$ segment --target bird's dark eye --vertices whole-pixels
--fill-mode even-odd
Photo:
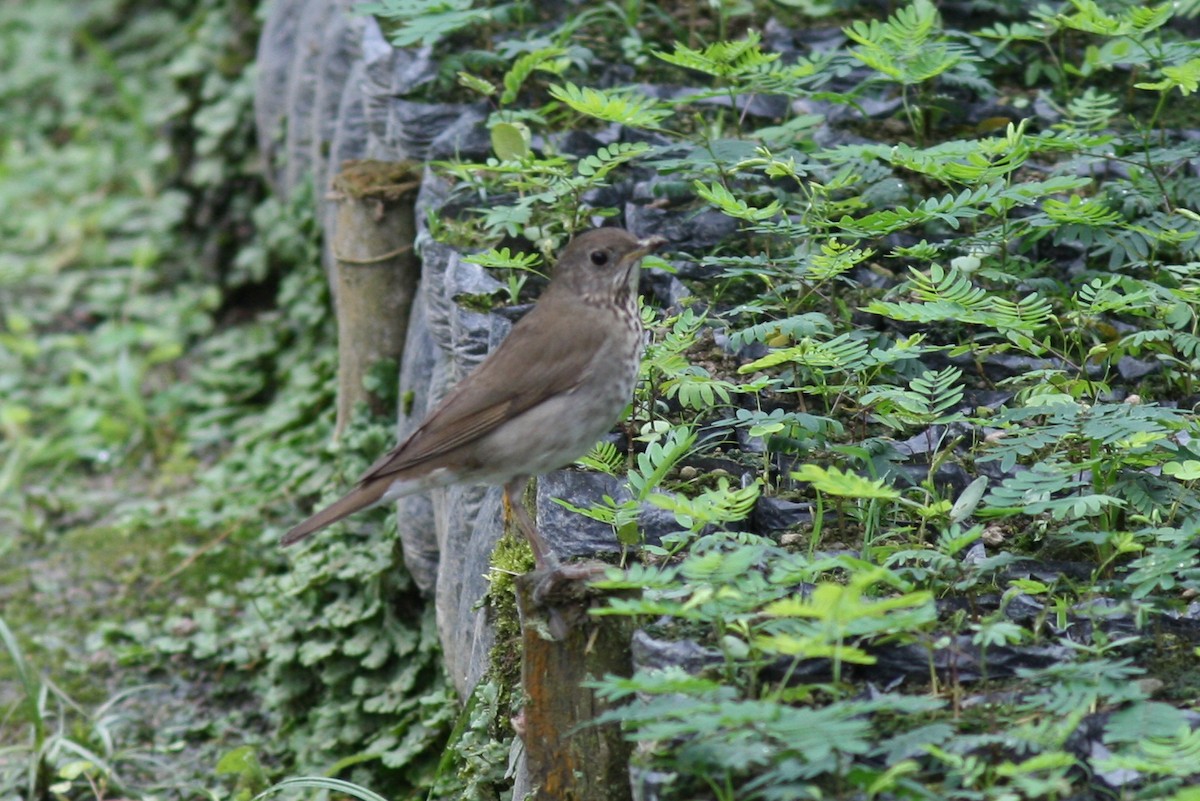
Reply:
[[[608,263],[609,259],[609,255],[607,251],[601,250],[595,250],[590,253],[590,259],[593,264],[597,266],[602,266]]]

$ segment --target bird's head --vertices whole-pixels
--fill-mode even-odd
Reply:
[[[668,241],[659,235],[640,239],[620,228],[607,227],[590,230],[574,237],[562,251],[552,277],[552,285],[586,298],[605,299],[636,291],[638,267],[642,258]]]

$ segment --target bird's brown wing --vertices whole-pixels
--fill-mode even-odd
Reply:
[[[557,347],[547,349],[547,359],[527,369],[510,361],[530,336],[539,336],[521,333],[530,327],[518,325],[495,352],[480,367],[453,390],[410,437],[382,456],[359,479],[353,490],[287,532],[280,542],[285,546],[300,541],[321,528],[380,501],[399,473],[450,453],[482,436],[513,415],[531,407],[553,394],[568,390],[573,380],[569,362]],[[494,381],[491,376],[506,379],[495,392],[481,393],[470,389],[481,380]]]
[[[501,345],[472,373],[451,391],[410,436],[374,463],[360,478],[360,484],[399,472],[449,453],[486,435],[502,423],[558,394],[570,391],[579,383],[581,375],[596,353],[608,332],[595,323],[595,314],[573,315],[560,298],[555,314],[566,314],[571,322],[569,336],[555,336],[548,330],[549,320],[541,311],[548,307],[540,303],[515,325]]]

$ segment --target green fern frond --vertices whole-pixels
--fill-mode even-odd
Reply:
[[[1174,14],[1174,3],[1164,3],[1157,6],[1125,8],[1120,14],[1110,14],[1105,11],[1093,0],[1071,0],[1075,13],[1060,13],[1052,19],[1061,27],[1107,37],[1128,36],[1138,38],[1168,22]]]
[[[609,505],[596,504],[586,507],[579,506],[561,498],[552,497],[551,501],[574,513],[605,524],[615,525],[617,509]]]
[[[493,21],[505,18],[513,6],[509,3],[502,3],[491,7],[475,8],[473,0],[405,0],[401,3],[394,0],[382,0],[359,7],[358,13],[371,14],[396,22],[389,36],[392,44],[398,47],[409,47],[417,45],[432,46],[448,36],[467,27],[484,25]]]
[[[893,500],[900,497],[899,492],[892,488],[883,480],[868,480],[850,472],[844,472],[835,467],[824,468],[811,464],[807,464],[791,474],[792,478],[798,481],[811,483],[814,489],[825,494],[860,499],[872,499]]]
[[[1123,508],[1128,504],[1122,499],[1104,493],[1088,493],[1088,485],[1084,480],[1075,477],[1078,471],[1074,466],[1040,462],[1030,469],[1005,478],[999,485],[994,486],[985,498],[986,505],[1028,515],[1048,514],[1056,520],[1098,516],[1113,508]]]
[[[497,87],[489,81],[465,71],[461,71],[457,73],[457,83],[462,86],[486,97],[491,97],[496,93]]]
[[[955,419],[961,419],[961,414],[948,414],[963,401],[963,386],[959,383],[962,373],[958,368],[950,367],[938,372],[926,371],[921,375],[911,380],[908,387],[878,386],[863,395],[859,400],[861,406],[869,409],[878,421],[896,430],[902,430],[910,426],[950,422]]]
[[[739,368],[739,373],[750,373],[788,363],[823,371],[853,371],[862,368],[868,360],[870,348],[868,342],[854,334],[848,333],[824,342],[809,338],[803,339],[795,346],[778,350]]]
[[[918,302],[904,301],[873,301],[863,309],[868,312],[910,322],[928,323],[935,322],[954,322],[988,326],[1004,333],[1030,334],[1052,321],[1053,309],[1048,301],[1033,293],[1016,302],[990,293],[975,285],[955,268],[945,269],[934,263],[927,274],[911,268],[910,287]]]
[[[1120,106],[1118,98],[1112,94],[1098,91],[1092,87],[1088,87],[1083,93],[1071,98],[1067,104],[1065,120],[1059,127],[1064,130],[1099,131],[1110,128],[1112,118],[1119,112]]]
[[[654,489],[659,487],[665,477],[676,464],[689,453],[690,449],[696,438],[696,434],[688,427],[681,426],[672,428],[664,440],[650,442],[645,451],[637,455],[636,468],[629,470],[628,481],[636,499],[640,502],[646,500]]]
[[[1039,202],[1044,197],[1086,187],[1091,183],[1090,179],[1080,176],[1058,176],[1040,181],[1021,182],[1001,189],[992,200],[992,208],[997,211],[1006,211],[1016,206],[1027,206]]]
[[[1171,342],[1176,350],[1183,359],[1195,361],[1200,358],[1200,337],[1187,332],[1180,331],[1172,333]]]
[[[542,257],[537,253],[512,253],[507,246],[499,250],[493,249],[484,252],[471,254],[463,258],[465,262],[477,264],[484,267],[509,269],[532,270],[542,263]]]
[[[528,77],[536,71],[541,71],[556,75],[562,73],[570,63],[565,58],[567,49],[559,47],[548,47],[524,54],[517,58],[510,69],[506,72],[503,78],[504,91],[499,100],[500,105],[507,105],[516,100],[521,89]]]
[[[1136,356],[1149,346],[1170,341],[1173,336],[1173,332],[1162,330],[1139,330],[1126,335],[1118,341],[1118,348],[1130,354]]]
[[[961,403],[963,396],[963,388],[959,381],[962,376],[962,371],[955,367],[948,367],[938,372],[926,371],[920,376],[913,379],[910,383],[911,390],[920,396],[927,413],[931,415],[939,415]]]
[[[848,37],[861,45],[876,46],[887,44],[894,46],[920,46],[936,31],[940,29],[940,20],[935,6],[928,0],[916,0],[912,4],[899,10],[885,21],[876,20],[856,21],[842,30]]]
[[[580,87],[572,83],[567,83],[563,86],[553,85],[549,88],[550,95],[579,113],[607,122],[617,123],[633,127],[654,128],[663,120],[671,116],[673,112],[658,105],[658,101],[632,92],[607,92],[588,87]]]
[[[1185,96],[1200,91],[1200,58],[1194,58],[1182,64],[1162,67],[1163,80],[1153,83],[1141,83],[1135,84],[1136,88],[1158,91],[1168,91],[1172,89],[1179,89],[1181,95]]]
[[[848,235],[858,238],[873,238],[933,221],[940,221],[957,230],[962,221],[989,213],[989,208],[1001,198],[1005,187],[1002,183],[996,182],[985,186],[967,189],[956,195],[929,198],[913,208],[900,207],[880,210],[856,219],[845,217],[837,221],[839,228]]]
[[[1094,0],[1071,0],[1076,12],[1071,14],[1063,13],[1058,14],[1053,18],[1061,27],[1109,37],[1122,33],[1122,23],[1117,17],[1106,13]]]
[[[821,243],[820,252],[810,256],[807,265],[806,278],[817,281],[828,281],[851,270],[860,263],[872,257],[875,253],[874,249],[861,249],[835,239],[830,239]]]
[[[1083,316],[1094,317],[1113,312],[1128,312],[1152,301],[1152,293],[1146,288],[1136,288],[1129,291],[1119,291],[1124,283],[1120,276],[1111,276],[1106,278],[1095,278],[1078,289],[1075,296],[1078,306],[1078,313]]]
[[[805,337],[810,337],[820,334],[829,334],[832,330],[832,324],[826,314],[811,312],[756,324],[733,332],[730,337],[730,343],[733,348],[740,348],[752,342],[762,342],[775,347]],[[780,338],[784,341],[774,341]]]
[[[938,302],[954,304],[967,311],[978,311],[987,308],[991,301],[987,292],[981,288],[973,285],[969,279],[958,270],[953,268],[947,270],[937,264],[931,264],[928,275],[914,268],[910,268],[910,278],[912,293],[917,299],[927,302]]]
[[[1073,195],[1065,202],[1052,198],[1046,198],[1043,202],[1043,208],[1049,219],[1062,224],[1074,224],[1095,227],[1101,227],[1113,224],[1120,220],[1120,214],[1094,198],[1083,198],[1078,195]]]
[[[1123,14],[1126,18],[1135,36],[1140,37],[1151,31],[1161,27],[1171,20],[1175,13],[1177,3],[1167,2],[1154,6],[1133,6],[1124,10]]]
[[[731,401],[732,394],[739,388],[731,382],[712,378],[704,368],[694,365],[688,365],[681,371],[664,381],[661,386],[662,391],[668,399],[676,398],[684,408],[697,411],[715,408],[718,403],[728,405]]]
[[[1053,305],[1046,299],[1039,296],[1035,293],[1031,294],[1015,302],[1001,296],[992,296],[989,310],[993,316],[996,328],[1031,332],[1051,322],[1055,317]]]
[[[918,84],[944,73],[970,54],[967,48],[942,40],[940,16],[933,4],[927,0],[916,0],[910,5],[900,9],[885,21],[858,21],[843,29],[845,35],[860,46],[849,50],[853,56],[869,67],[905,85]]]
[[[753,222],[767,220],[781,213],[782,207],[778,201],[773,201],[766,206],[761,208],[751,206],[743,200],[733,195],[725,186],[718,182],[707,184],[697,179],[693,185],[698,195],[711,203],[728,216]]]
[[[1049,34],[1045,27],[1023,22],[1015,22],[1010,24],[1000,23],[980,29],[975,33],[980,37],[999,40],[1001,49],[1014,41],[1035,42],[1042,42]]]
[[[698,51],[676,41],[672,54],[656,51],[653,55],[668,63],[719,78],[728,78],[762,70],[781,56],[777,53],[763,53],[760,47],[761,37],[756,31],[749,31],[745,39],[734,41],[718,41]]]
[[[604,179],[612,170],[621,165],[633,160],[646,153],[650,149],[648,144],[641,142],[633,143],[616,143],[602,147],[594,154],[581,159],[578,163],[576,169],[579,175],[588,179],[593,183]]]
[[[678,524],[694,532],[712,524],[722,524],[745,519],[750,515],[760,495],[761,486],[756,482],[739,489],[731,489],[728,479],[721,478],[716,488],[707,490],[692,499],[678,494],[654,493],[648,499],[650,503],[673,514]]]
[[[596,444],[589,453],[578,459],[576,463],[592,470],[616,476],[624,466],[624,457],[612,442],[603,441]]]

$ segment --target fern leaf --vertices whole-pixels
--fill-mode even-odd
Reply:
[[[653,128],[673,113],[669,110],[659,107],[656,100],[631,92],[607,92],[588,87],[579,87],[571,82],[561,86],[553,84],[549,89],[550,95],[579,113],[604,121],[645,128]]]
[[[781,56],[777,53],[763,53],[759,46],[761,38],[757,32],[749,31],[745,39],[734,41],[718,41],[701,50],[696,50],[676,42],[673,53],[655,52],[655,56],[668,63],[719,78],[728,78],[762,70]]]
[[[844,472],[835,467],[825,468],[810,464],[806,464],[798,471],[791,473],[792,478],[798,481],[811,483],[814,489],[825,494],[862,499],[872,499],[893,500],[900,497],[900,493],[888,486],[884,480],[868,480],[850,472]]]
[[[525,54],[517,58],[510,69],[506,72],[503,78],[504,91],[499,100],[500,105],[507,105],[516,100],[522,86],[529,76],[539,70],[553,74],[561,74],[569,64],[563,57],[567,54],[566,49],[558,47],[549,47]]]
[[[736,197],[724,186],[719,181],[709,184],[696,180],[693,185],[698,195],[719,208],[724,214],[739,219],[755,222],[769,219],[779,214],[783,208],[778,201],[773,201],[765,207],[760,208],[751,206],[741,199]]]

